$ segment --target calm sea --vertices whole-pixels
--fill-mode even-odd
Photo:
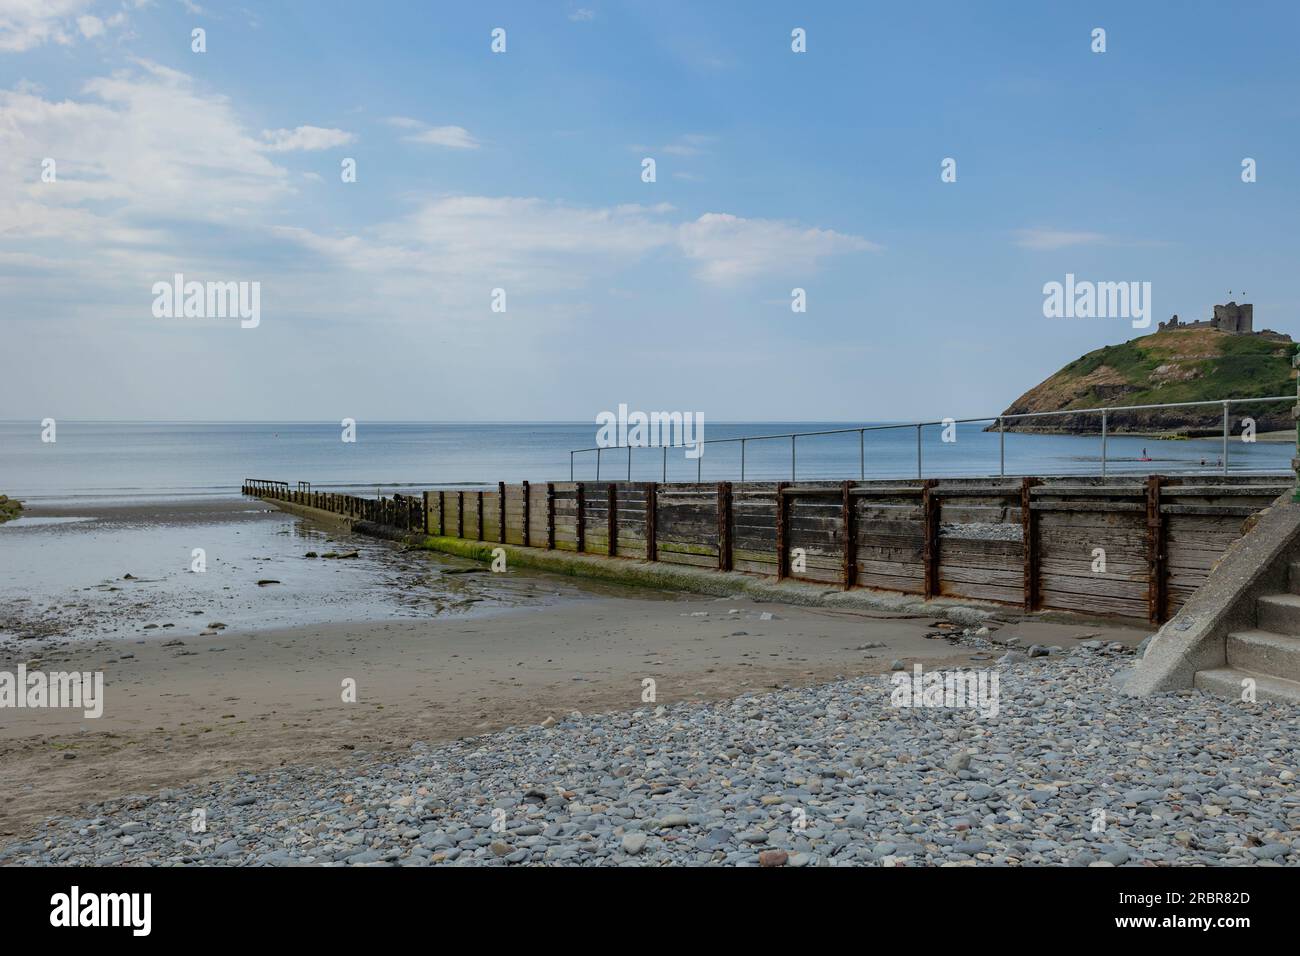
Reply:
[[[357,423],[355,443],[342,442],[342,427],[333,423],[153,423],[67,422],[57,423],[56,442],[46,443],[38,422],[0,422],[0,492],[34,501],[51,498],[131,498],[235,495],[243,477],[312,482],[317,489],[369,491],[421,486],[569,479],[571,450],[596,445],[594,423]],[[801,438],[795,443],[793,469],[799,480],[857,478],[865,466],[866,478],[917,477],[917,429],[909,427],[867,432],[860,447],[858,433]],[[1111,436],[1107,445],[1108,473],[1183,473],[1219,469],[1222,440],[1162,441],[1147,438]],[[1005,441],[1005,474],[1100,474],[1100,437],[1007,434]],[[945,443],[941,426],[924,426],[920,436],[921,470],[925,477],[998,475],[1000,468],[999,437],[974,425],[957,426],[956,441]],[[739,442],[709,445],[700,461],[670,449],[666,457],[668,481],[740,479],[741,449]],[[793,468],[790,439],[746,442],[744,468],[746,480],[790,479]],[[1247,443],[1231,440],[1228,465],[1233,472],[1287,472],[1294,445],[1287,443]],[[771,423],[705,424],[708,440],[846,427],[843,423]],[[642,448],[632,452],[632,480],[663,480],[666,460],[660,448]],[[603,451],[599,478],[624,479],[630,474],[626,450]],[[574,455],[574,475],[581,479],[597,478],[595,453]]]

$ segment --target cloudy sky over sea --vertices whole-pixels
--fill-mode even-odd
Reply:
[[[991,414],[1081,352],[1137,334],[1124,319],[1045,319],[1042,286],[1072,273],[1085,280],[1151,282],[1155,318],[1206,318],[1216,301],[1253,300],[1256,327],[1299,332],[1296,248],[1300,113],[1294,45],[1300,9],[1289,3],[1008,4],[998,17],[971,3],[404,2],[218,3],[165,0],[0,0],[0,418],[588,420],[619,405],[699,411],[709,420],[879,420]],[[260,323],[154,315],[154,283],[186,280],[260,283]],[[791,312],[791,289],[806,290],[807,312]],[[1241,162],[1255,159],[1258,181],[1242,183]],[[956,182],[940,181],[943,159],[956,159]],[[792,29],[805,29],[807,52],[791,51]],[[1095,27],[1106,29],[1106,52],[1092,52]],[[492,311],[493,289],[505,289],[506,312]],[[655,159],[655,182],[643,182],[644,158]]]

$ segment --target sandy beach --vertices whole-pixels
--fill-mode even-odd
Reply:
[[[303,762],[341,765],[357,752],[401,751],[416,741],[435,742],[562,718],[572,712],[631,711],[643,706],[643,680],[653,679],[656,704],[723,699],[753,691],[887,672],[895,661],[925,665],[987,664],[1001,651],[957,642],[952,626],[936,618],[831,610],[592,585],[574,579],[519,571],[503,575],[482,574],[481,566],[393,545],[244,504],[184,507],[169,518],[155,506],[141,507],[152,523],[187,525],[211,521],[211,508],[236,514],[233,528],[255,542],[249,554],[231,562],[230,583],[206,585],[223,607],[182,615],[198,597],[170,582],[160,569],[155,587],[105,592],[98,584],[74,600],[53,593],[35,617],[60,634],[10,640],[0,646],[0,670],[101,671],[105,674],[104,716],[88,720],[77,710],[0,709],[0,761],[6,766],[0,837],[22,838],[47,815],[73,812],[80,804]],[[1091,637],[1134,644],[1147,634],[1141,629],[1040,623],[991,622],[1003,638],[1065,649]],[[261,628],[235,623],[209,629],[226,610],[273,622],[301,607],[309,613],[322,592],[312,582],[313,574],[358,600],[330,605],[345,620]],[[302,557],[312,547],[357,548],[364,557],[347,560]],[[251,575],[302,581],[301,589],[257,587]],[[111,509],[92,520],[129,527],[132,518]],[[356,703],[344,703],[343,681],[356,680]],[[34,508],[31,517],[69,517]],[[290,543],[275,553],[261,553],[271,543]],[[176,570],[172,582],[198,578]]]

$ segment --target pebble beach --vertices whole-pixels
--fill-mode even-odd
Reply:
[[[1095,644],[1044,657],[1007,657],[998,662],[1000,708],[992,719],[971,708],[893,706],[890,675],[873,675],[702,703],[570,716],[437,745],[417,742],[401,753],[358,754],[350,766],[290,767],[90,804],[78,815],[51,818],[33,837],[0,849],[2,865],[41,865],[596,866],[1043,866],[1300,865],[1297,720],[1291,708],[1223,700],[1194,691],[1145,699],[1126,698],[1116,687],[1134,656]]]

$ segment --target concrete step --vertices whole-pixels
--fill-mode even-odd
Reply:
[[[1228,634],[1226,647],[1227,661],[1230,667],[1250,672],[1264,674],[1300,683],[1300,637],[1280,634],[1263,630],[1247,630]]]
[[[1300,636],[1300,594],[1272,594],[1259,597],[1256,604],[1257,618],[1257,625],[1259,629],[1280,634]]]
[[[1292,681],[1232,668],[1220,668],[1196,672],[1193,683],[1197,689],[1235,701],[1241,701],[1242,679],[1253,678],[1256,683],[1256,700],[1300,705],[1300,682]]]

